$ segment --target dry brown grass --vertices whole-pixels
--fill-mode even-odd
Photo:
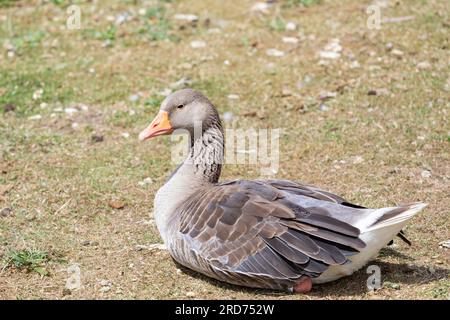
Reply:
[[[349,1],[328,0],[308,8],[275,6],[267,16],[248,13],[253,1],[193,1],[160,2],[165,7],[177,41],[163,40],[151,42],[136,31],[145,24],[136,11],[152,4],[112,1],[105,4],[81,1],[83,30],[65,30],[65,6],[39,1],[18,1],[7,7],[0,7],[0,41],[13,41],[15,56],[9,59],[6,46],[0,50],[0,110],[9,102],[17,108],[14,112],[0,113],[0,186],[10,186],[10,190],[0,195],[0,208],[11,207],[12,213],[0,219],[0,257],[11,250],[32,249],[49,253],[50,261],[45,264],[49,277],[8,267],[0,272],[0,299],[77,299],[81,298],[154,299],[187,298],[186,292],[194,292],[189,298],[262,299],[449,299],[449,249],[440,248],[438,243],[449,239],[450,176],[449,131],[449,4],[445,1],[401,1],[382,10],[383,17],[414,16],[414,20],[383,25],[379,32],[366,28],[368,1]],[[374,263],[381,267],[384,286],[374,293],[367,293],[365,269],[343,280],[317,287],[307,296],[244,289],[208,280],[176,265],[167,253],[135,248],[161,241],[151,218],[154,195],[171,169],[168,137],[139,144],[136,135],[157,111],[158,91],[186,76],[214,102],[221,112],[232,111],[235,115],[237,127],[283,128],[285,133],[280,140],[281,165],[277,177],[300,180],[331,190],[354,202],[374,207],[390,206],[400,202],[421,201],[430,204],[405,230],[413,244],[410,248],[397,241],[395,248],[385,249]],[[103,48],[104,40],[96,38],[95,31],[105,32],[110,24],[108,16],[115,16],[129,10],[135,18],[117,27],[112,46]],[[333,38],[339,38],[343,49],[341,60],[320,66],[317,53]],[[253,166],[226,166],[222,178],[258,178],[260,168]],[[67,267],[75,263],[80,265],[82,288],[67,295],[63,291],[68,276]],[[179,30],[171,18],[174,13],[193,13],[200,17],[199,25]],[[298,23],[298,31],[276,31],[267,26],[276,16]],[[337,91],[337,97],[327,102],[328,111],[320,111],[318,97],[322,91]],[[83,103],[90,108],[70,116],[54,110]],[[274,47],[287,53],[283,58],[268,57],[265,51]],[[125,202],[125,209],[111,209],[107,204],[112,198]],[[297,36],[301,41],[295,46],[280,41],[284,35]],[[203,39],[208,45],[201,49],[190,48],[190,41]],[[39,87],[45,90],[42,98],[34,101],[31,96]],[[389,43],[404,54],[399,58],[386,48]],[[295,85],[309,75],[312,81],[300,89]],[[145,188],[137,184],[148,176],[154,182]],[[128,97],[138,92],[144,96],[137,102],[131,102]],[[241,96],[237,103],[226,99],[230,92]],[[101,291],[103,279],[111,282],[110,291]],[[367,94],[373,88],[389,93],[373,96]],[[105,136],[103,142],[92,142],[92,134]],[[351,69],[351,56],[359,62],[361,68]],[[281,93],[286,86],[294,95],[282,98]],[[225,28],[216,26],[218,18],[229,22]],[[42,120],[29,120],[35,114],[42,114]],[[431,177],[422,177],[423,170],[431,171]],[[254,110],[260,117],[244,116]],[[122,138],[123,131],[131,134],[130,139]],[[362,157],[363,161],[355,164],[355,156]],[[425,60],[430,66],[417,68]],[[43,109],[39,106],[42,101],[49,105]],[[218,27],[218,34],[207,31]]]

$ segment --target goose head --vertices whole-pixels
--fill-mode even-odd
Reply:
[[[192,89],[183,89],[175,92],[166,97],[161,104],[158,114],[148,127],[143,130],[139,135],[139,139],[143,141],[157,136],[170,134],[176,130],[183,129],[188,131],[192,137],[194,133],[194,129],[201,127],[203,131],[215,124],[221,125],[217,111],[210,101],[203,95],[199,92]]]

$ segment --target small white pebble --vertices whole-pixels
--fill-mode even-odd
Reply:
[[[148,185],[152,184],[153,182],[153,180],[149,177],[148,177],[143,180],[139,182],[138,181],[138,185],[142,187]]]
[[[417,67],[419,69],[429,69],[431,68],[431,64],[427,61],[423,61],[419,63],[418,62]]]
[[[359,62],[355,60],[356,61],[352,61],[350,65],[350,69],[355,69],[360,68],[360,66]]]
[[[239,95],[235,94],[229,94],[227,97],[228,99],[233,100],[238,100],[240,98]]]
[[[134,94],[130,96],[129,99],[131,102],[137,102],[139,100],[140,96],[138,94]]]
[[[128,139],[130,136],[131,135],[127,132],[122,132],[121,135],[123,138]]]
[[[32,120],[38,120],[42,119],[42,115],[38,114],[31,116],[27,119]]]
[[[228,122],[228,123],[233,121],[234,117],[234,114],[233,113],[228,111],[229,112],[225,112],[223,115],[223,118],[224,122]]]
[[[421,173],[422,178],[430,178],[432,175],[430,171],[428,170],[423,170]]]
[[[395,56],[396,56],[400,57],[404,55],[404,54],[401,50],[395,49],[394,49],[390,52]]]
[[[101,286],[111,286],[111,281],[107,280],[101,280],[100,283]]]
[[[320,104],[319,109],[322,111],[328,111],[329,109],[329,107],[328,106],[324,104]]]
[[[283,37],[282,40],[285,43],[293,44],[297,44],[299,42],[298,38],[294,37]]]
[[[269,12],[270,4],[266,2],[257,2],[251,7],[250,11],[255,12],[265,13],[265,14]]]
[[[36,100],[41,98],[44,91],[42,90],[44,89],[40,89],[36,90],[33,94],[32,98],[34,99],[32,100]]]
[[[199,40],[193,40],[195,41],[191,41],[190,46],[195,49],[202,48],[206,47],[206,42]]]
[[[79,111],[78,110],[78,109],[70,107],[66,108],[65,107],[64,111],[66,114],[71,115]]]
[[[266,54],[269,56],[278,57],[282,57],[286,54],[284,52],[277,49],[271,48],[273,49],[270,49],[266,50]]]
[[[356,156],[354,157],[353,158],[353,164],[359,164],[364,162],[364,158],[361,156]]]
[[[173,18],[176,20],[180,20],[184,21],[193,22],[198,21],[198,16],[191,14],[175,14]]]
[[[297,25],[293,22],[287,22],[285,26],[286,30],[289,31],[295,31],[297,29]]]

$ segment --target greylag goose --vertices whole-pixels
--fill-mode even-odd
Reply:
[[[224,153],[224,136],[218,112],[210,101],[202,94],[191,89],[183,89],[170,94],[161,104],[159,113],[149,126],[140,133],[139,139],[144,140],[161,135],[171,134],[174,130],[183,129],[190,133],[190,150],[187,159],[180,165],[156,194],[154,204],[154,217],[159,232],[171,255],[178,263],[205,275],[231,284],[301,293],[310,291],[313,283],[325,283],[351,274],[362,267],[396,236],[412,217],[427,205],[418,203],[378,209],[372,209],[354,205],[336,195],[313,186],[286,180],[238,180],[219,182]],[[196,131],[196,124],[201,124],[201,130]]]

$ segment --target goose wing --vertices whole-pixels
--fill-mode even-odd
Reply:
[[[359,238],[360,232],[357,228],[330,215],[326,210],[311,210],[289,200],[280,190],[269,184],[258,181],[240,180],[219,184],[192,198],[180,208],[181,223],[179,230],[191,249],[217,269],[250,275],[281,279],[296,279],[303,275],[317,277],[331,265],[345,264],[349,256],[358,252],[365,247],[365,243]]]

